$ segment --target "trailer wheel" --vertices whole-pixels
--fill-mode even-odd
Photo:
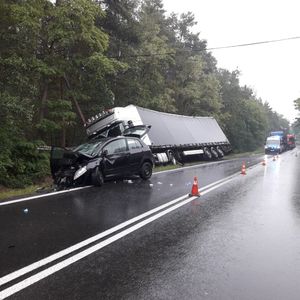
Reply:
[[[179,165],[184,165],[184,157],[182,151],[178,150],[176,150],[175,154],[174,158],[175,157],[177,163],[181,164]]]
[[[151,163],[147,162],[144,162],[141,167],[140,172],[139,174],[142,179],[145,180],[149,179],[152,175],[152,168],[153,168]]]
[[[211,147],[211,151],[213,158],[218,159],[219,156],[217,151],[216,151],[214,147]]]
[[[92,172],[91,176],[92,184],[96,186],[102,186],[104,182],[104,179],[103,174],[99,166],[98,167],[97,166],[93,172]]]
[[[174,151],[168,151],[168,153],[169,161],[174,165],[178,164],[177,163],[176,158],[175,160],[175,156],[173,152]]]
[[[224,157],[224,153],[222,149],[218,146],[216,149],[217,153],[218,153],[219,157],[222,157],[220,158]]]
[[[204,149],[203,148],[205,158],[210,159],[208,160],[212,159],[212,154],[206,146]]]

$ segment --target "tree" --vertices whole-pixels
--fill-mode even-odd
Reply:
[[[104,54],[108,45],[108,35],[100,28],[96,26],[96,19],[105,17],[98,2],[87,0],[64,0],[53,3],[46,0],[10,1],[0,0],[0,35],[1,39],[0,48],[0,135],[1,141],[0,162],[0,183],[10,184],[18,175],[16,170],[20,170],[20,176],[26,174],[30,179],[30,170],[34,170],[24,161],[16,165],[17,161],[15,155],[21,149],[36,147],[35,139],[42,139],[48,144],[57,144],[66,145],[66,137],[70,136],[71,127],[78,123],[78,128],[84,128],[76,118],[76,107],[81,106],[84,113],[89,113],[112,103],[113,95],[107,80],[107,76],[115,72],[123,66],[114,59],[107,58]],[[34,160],[37,167],[37,157],[29,157],[27,161]],[[30,145],[26,140],[33,141]],[[22,178],[18,182],[25,182]]]
[[[237,71],[229,72],[228,70],[220,69],[218,77],[221,87],[222,103],[223,101],[222,111],[223,117],[222,121],[225,132],[233,147],[237,151],[251,151],[256,149],[263,144],[266,135],[267,117],[266,117],[262,102],[257,99],[251,89],[246,86],[241,87],[239,83],[239,72]]]
[[[292,125],[292,127],[295,133],[299,138],[300,136],[300,117],[298,117]],[[300,111],[300,98],[296,98],[298,99],[294,100],[294,104],[296,111],[297,109],[299,113]]]
[[[94,110],[104,107],[113,102],[113,95],[105,79],[108,74],[112,74],[120,66],[115,60],[106,58],[104,54],[108,45],[108,36],[96,24],[96,19],[104,16],[99,4],[95,2],[86,0],[66,0],[57,1],[55,5],[51,5],[44,13],[38,38],[38,58],[42,67],[42,79],[40,83],[40,95],[37,127],[46,134],[62,131],[62,145],[66,145],[66,129],[74,124],[76,116],[74,112],[81,106],[84,113],[91,113],[87,107],[94,107]]]
[[[174,90],[174,97],[176,101],[176,106],[179,112],[183,114],[194,115],[201,115],[205,116],[209,115],[218,116],[220,112],[221,105],[220,98],[220,87],[216,76],[214,67],[216,62],[206,51],[206,41],[200,40],[199,35],[191,32],[191,28],[196,24],[192,13],[189,13],[180,15],[180,19],[173,13],[170,18],[170,25],[174,31],[175,35],[173,46],[176,51],[175,58],[175,63],[169,72],[168,80],[171,88]]]

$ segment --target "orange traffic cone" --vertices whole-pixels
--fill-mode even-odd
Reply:
[[[199,197],[200,195],[198,187],[198,181],[196,176],[195,175],[194,180],[191,193],[189,195],[190,197],[195,196]]]
[[[264,166],[266,166],[266,161],[267,160],[263,159],[262,164]]]
[[[241,170],[241,174],[244,175],[246,175],[246,169],[245,162],[243,162]]]

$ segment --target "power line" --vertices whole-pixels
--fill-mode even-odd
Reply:
[[[300,36],[295,36],[297,37],[292,37],[279,39],[263,41],[249,43],[225,46],[215,47],[205,49],[208,50],[214,50],[225,49],[232,48],[243,47],[257,45],[270,43],[274,43],[286,41],[291,40],[300,39]]]
[[[215,47],[208,48],[202,49],[177,49],[179,50],[187,52],[199,52],[215,50],[228,49],[232,48],[245,47],[259,45],[264,44],[275,43],[292,40],[300,39],[300,35],[295,37],[283,38],[281,39],[269,40],[254,42],[242,44],[231,45]],[[174,51],[170,52],[153,53],[141,54],[131,55],[127,55],[121,56],[123,55],[115,56],[110,56],[110,58],[132,57],[150,57],[157,56],[170,55],[174,55],[176,51]]]

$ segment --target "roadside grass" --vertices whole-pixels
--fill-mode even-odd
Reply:
[[[25,195],[33,194],[40,186],[38,185],[32,185],[25,188],[12,189],[3,187],[0,187],[0,201],[5,199],[5,200],[9,198],[14,197]]]
[[[52,184],[52,179],[51,177],[47,177],[42,181],[37,183],[26,187],[24,188],[7,188],[3,186],[0,185],[0,202],[8,199],[17,197],[35,194],[37,191],[42,190],[40,191],[45,190],[50,188]]]
[[[261,155],[259,154],[263,155],[264,153],[264,149],[262,148],[260,148],[256,150],[251,152],[245,152],[235,153],[231,153],[222,159],[227,160],[237,158],[239,158],[248,156]]]
[[[167,165],[163,166],[155,166],[153,170],[153,173],[156,173],[157,172],[170,170],[177,169],[181,167],[180,165]]]
[[[35,193],[39,190],[42,189],[46,189],[50,187],[52,183],[52,182],[51,178],[46,178],[46,180],[45,180],[39,184],[32,185],[24,188],[15,189],[3,187],[4,186],[0,186],[0,201],[6,200],[10,198],[27,195],[31,195]],[[183,167],[195,165],[200,165],[204,163],[207,163],[209,161],[198,161],[194,162],[190,162],[183,165],[172,165],[158,166],[153,169],[153,173],[170,170],[177,169],[179,169]],[[258,150],[251,152],[236,153],[232,153],[223,158],[223,160],[227,160],[249,156],[257,155],[262,154],[264,153],[263,149],[258,149]]]

